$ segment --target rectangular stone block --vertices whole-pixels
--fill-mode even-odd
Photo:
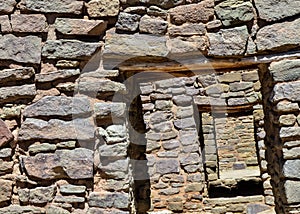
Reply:
[[[41,42],[42,42],[41,38],[35,36],[17,37],[13,35],[9,34],[1,36],[0,37],[0,60],[11,60],[22,63],[26,63],[39,64],[41,60]]]
[[[34,68],[30,67],[23,67],[25,68],[9,69],[0,70],[0,84],[2,88],[5,84],[5,83],[19,81],[23,80],[27,80],[33,77],[35,73],[35,72]]]
[[[0,103],[14,102],[25,99],[33,99],[36,94],[36,88],[34,84],[30,85],[14,86],[8,87],[4,87],[0,88]]]
[[[289,181],[289,180],[285,182],[284,186],[286,195],[286,199],[288,204],[296,203],[300,203],[300,181]]]
[[[288,160],[284,163],[283,168],[283,175],[288,178],[296,179],[300,179],[300,159],[296,160]]]
[[[285,60],[271,63],[269,69],[274,81],[277,82],[281,82],[294,81],[300,79],[300,59],[297,59],[293,60]]]
[[[44,33],[48,31],[48,27],[47,20],[45,16],[40,14],[12,14],[11,17],[11,21],[12,31],[14,32],[25,33],[23,32],[40,33]]]

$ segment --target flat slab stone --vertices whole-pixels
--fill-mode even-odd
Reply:
[[[35,97],[36,93],[36,88],[34,84],[32,84],[30,85],[15,86],[9,87],[4,87],[0,88],[0,103],[15,102],[24,99],[32,99]]]
[[[74,97],[54,96],[46,96],[41,99],[35,103],[25,108],[23,114],[26,117],[42,117],[69,116],[86,115],[92,112],[92,109],[90,105],[89,99],[88,99],[84,97]]]
[[[289,82],[276,84],[273,90],[273,96],[271,97],[271,101],[276,102],[280,101],[281,100],[288,99],[289,101],[296,102],[294,101],[299,102],[300,100],[300,81],[296,81],[294,82]]]
[[[287,51],[294,48],[299,46],[300,42],[300,37],[298,36],[298,32],[300,28],[300,19],[295,19],[297,20],[287,22],[277,23],[270,25],[268,25],[260,29],[257,33],[256,39],[255,42],[256,42],[258,51],[277,50],[283,51]]]
[[[0,70],[0,82],[1,86],[5,85],[5,83],[10,82],[25,80],[32,78],[35,73],[35,72],[34,68],[30,67],[23,67],[25,68],[8,69]]]
[[[90,140],[94,139],[94,135],[95,129],[94,124],[92,118],[80,119],[75,119],[71,121],[64,121],[56,119],[52,119],[48,121],[37,119],[31,118],[27,118],[22,124],[19,133],[19,141],[30,140],[36,140],[40,139],[49,140],[77,140],[75,139],[82,140]]]
[[[0,147],[4,146],[8,143],[14,139],[14,138],[11,132],[6,125],[3,120],[0,119]]]
[[[21,1],[18,6],[21,10],[22,11],[34,12],[49,13],[61,13],[66,14],[64,13],[73,14],[81,14],[84,5],[84,1],[64,0],[54,0],[50,1],[38,0],[21,0]]]
[[[289,180],[285,182],[284,186],[286,195],[286,199],[288,204],[297,203],[299,203],[300,201],[300,181],[289,181]]]
[[[0,36],[0,60],[11,60],[22,63],[26,63],[39,64],[41,60],[41,38],[35,36],[17,37],[11,34],[7,34],[7,35]]]
[[[300,160],[288,160],[284,163],[283,168],[283,173],[285,177],[295,179],[300,179]]]
[[[40,14],[12,14],[11,17],[12,32],[18,32],[22,33],[27,32],[34,33],[38,32],[39,33],[45,33],[48,31],[48,27],[47,20],[45,16]]]
[[[300,78],[300,59],[297,59],[293,60],[283,60],[278,62],[274,62],[270,65],[269,69],[274,81],[277,82],[285,82],[299,80]]]
[[[266,21],[277,21],[285,18],[288,17],[296,15],[300,13],[300,9],[299,4],[300,6],[300,1],[298,0],[287,0],[283,1],[271,0],[254,0],[255,5],[258,11],[259,18]]]
[[[57,18],[55,22],[55,27],[57,31],[63,34],[68,35],[88,35],[99,36],[105,32],[107,26],[107,22],[102,20],[93,20],[75,19],[61,18]]]
[[[76,40],[47,40],[42,50],[42,56],[51,59],[82,59],[82,60],[90,58],[102,45],[102,43],[91,43],[83,42]]]
[[[53,179],[60,179],[64,178],[69,179],[88,179],[93,178],[93,162],[94,158],[93,151],[83,148],[77,148],[73,150],[58,150],[53,154],[38,154],[32,157],[22,157],[23,163],[27,173],[29,177],[32,177],[38,179],[50,180]]]
[[[61,69],[56,72],[42,73],[36,74],[35,77],[36,82],[43,83],[56,81],[57,80],[66,79],[80,75],[80,69]]]

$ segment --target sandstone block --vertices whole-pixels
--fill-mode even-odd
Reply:
[[[286,99],[287,99],[290,101],[296,102],[300,101],[300,81],[294,81],[296,82],[292,82],[280,83],[275,85],[273,90],[273,94],[271,98],[271,101],[276,102]]]
[[[102,17],[113,16],[117,16],[119,12],[119,9],[120,5],[119,0],[92,0],[87,3],[86,4],[88,15],[91,17]]]
[[[209,21],[214,15],[214,1],[210,0],[206,0],[196,4],[191,4],[179,6],[173,8],[169,11],[171,19],[171,22],[177,25],[180,25],[187,22],[194,23],[205,23]]]
[[[10,20],[8,15],[0,15],[0,20],[1,32],[4,33],[11,33],[12,31],[12,26],[11,28]]]
[[[61,203],[71,203],[69,204],[78,203],[83,203],[85,202],[85,198],[84,197],[72,196],[63,196],[57,195],[56,197],[55,195],[54,202]]]
[[[86,186],[82,186],[67,184],[68,185],[64,185],[60,186],[60,192],[64,194],[81,194],[85,193],[86,189]]]
[[[227,29],[222,29],[218,32],[214,33],[208,33],[208,37],[210,42],[209,52],[208,54],[212,56],[227,56],[238,55],[242,55],[245,53],[247,40],[248,40],[248,34],[247,27],[245,26],[240,26],[242,27],[238,27]]]
[[[2,147],[6,145],[8,143],[14,139],[14,138],[11,132],[6,125],[3,120],[0,119],[0,147]]]
[[[53,82],[57,80],[64,79],[66,79],[77,76],[80,74],[80,70],[78,69],[63,69],[55,72],[43,73],[36,74],[35,77],[36,82],[43,83],[49,82]]]
[[[22,11],[31,12],[52,13],[73,14],[80,15],[82,12],[84,1],[63,0],[43,1],[45,0],[21,0],[21,1],[18,5],[18,6],[21,10]]]
[[[98,49],[102,46],[101,43],[88,43],[75,40],[47,40],[42,50],[42,56],[51,59],[86,59],[90,58],[93,54],[95,54]]]
[[[50,186],[48,187],[38,187],[34,189],[21,189],[18,191],[18,195],[19,195],[21,201],[27,203],[29,202],[35,204],[43,204],[52,201],[56,192],[56,186]]]
[[[286,199],[288,204],[297,203],[299,203],[300,201],[300,181],[286,181],[284,185],[285,190],[286,194]]]
[[[297,20],[280,23],[276,23],[271,25],[268,25],[262,28],[258,31],[257,36],[255,42],[256,42],[258,51],[262,51],[273,50],[275,51],[280,50],[286,51],[290,49],[292,49],[298,46],[300,42],[300,38],[298,36],[297,30],[295,30],[300,28],[300,19],[295,19]]]
[[[13,188],[12,186],[13,182],[11,181],[1,179],[0,182],[0,192],[1,190],[0,201],[1,203],[4,202],[10,201],[12,194],[12,188]],[[0,212],[1,214],[1,210]]]
[[[14,8],[17,3],[15,0],[0,0],[0,14],[8,14],[13,12]]]
[[[263,0],[255,0],[254,2],[258,11],[259,18],[264,20],[267,21],[278,21],[285,18],[296,15],[300,13],[300,9],[299,7],[300,1],[298,0],[288,0],[284,1],[268,0],[267,1]]]
[[[97,118],[98,119],[102,120],[111,119],[115,122],[116,121],[123,120],[125,115],[126,105],[125,103],[95,103],[94,106],[94,112]]]
[[[116,29],[118,30],[125,31],[131,31],[133,32],[137,30],[139,25],[140,17],[140,15],[134,14],[132,14],[121,12],[118,17],[118,18],[116,25]]]
[[[92,112],[92,111],[89,100],[87,98],[83,97],[74,97],[52,96],[46,96],[41,99],[35,103],[25,108],[23,114],[26,117],[46,117],[67,116],[86,115]]]
[[[153,18],[147,15],[146,15],[142,17],[140,21],[139,28],[140,32],[148,33],[153,34],[158,34],[156,35],[162,34],[162,35],[166,33],[168,25],[168,22],[163,20],[164,19],[158,18]]]
[[[48,26],[47,21],[45,16],[40,14],[29,14],[31,15],[25,14],[13,14],[11,15],[11,19],[12,31],[15,32],[22,33],[26,32],[35,33],[44,33],[48,31]]]
[[[14,213],[18,213],[17,214],[29,212],[34,213],[43,213],[44,211],[44,209],[42,208],[40,208],[32,206],[26,206],[14,205],[10,205],[10,206],[2,208],[0,208],[0,214]]]
[[[58,150],[53,154],[38,154],[32,157],[21,157],[29,177],[46,180],[55,179],[67,178],[68,179],[88,179],[93,177],[93,161],[94,159],[92,151],[87,149],[82,148],[78,148],[74,150]]]
[[[284,163],[283,168],[283,174],[286,178],[299,179],[300,177],[300,160],[288,160]]]
[[[19,140],[39,140],[37,139],[53,140],[57,139],[62,140],[90,140],[94,138],[95,127],[92,119],[75,119],[72,121],[64,121],[56,119],[52,119],[48,121],[41,120],[39,119],[27,118],[23,123],[19,132]]]
[[[88,202],[89,206],[92,207],[108,208],[112,208],[127,209],[129,206],[129,194],[127,193],[121,192],[117,193],[103,192],[92,192],[89,197]]]
[[[9,34],[1,36],[0,37],[0,60],[11,60],[22,63],[26,63],[39,64],[41,60],[41,38],[35,36],[17,37],[13,35]]]
[[[27,80],[33,77],[35,73],[35,70],[31,67],[25,67],[23,68],[9,69],[5,69],[0,71],[0,83],[2,87],[6,84],[4,83],[18,81]]]
[[[55,151],[56,150],[56,146],[55,144],[43,143],[41,144],[34,144],[29,146],[28,150],[31,155],[34,155],[38,153],[51,152]]]
[[[67,35],[85,35],[98,36],[102,35],[105,31],[107,27],[107,22],[102,20],[87,20],[81,19],[61,18],[57,18],[55,22],[55,27],[58,32]]]
[[[168,31],[171,36],[187,36],[200,35],[204,35],[206,32],[205,25],[201,23],[186,23],[184,24],[179,26],[173,25],[167,29],[169,30]]]
[[[274,81],[277,82],[285,82],[299,80],[300,78],[300,60],[298,59],[294,59],[296,60],[283,60],[278,62],[274,62],[270,65],[269,69]]]
[[[170,173],[179,173],[179,163],[177,159],[167,158],[169,159],[162,159],[157,161],[156,164],[156,171],[157,173],[162,175]]]
[[[250,1],[236,0],[226,0],[224,1],[223,1],[215,7],[216,13],[218,17],[222,22],[224,26],[227,26],[239,24],[251,21],[254,17],[253,9],[252,5]]]
[[[0,103],[10,102],[14,102],[19,101],[23,99],[33,99],[36,94],[36,88],[34,84],[30,85],[24,85],[20,86],[4,87],[0,88]]]

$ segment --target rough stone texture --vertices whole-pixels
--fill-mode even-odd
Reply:
[[[39,64],[41,60],[41,40],[40,38],[35,36],[17,37],[13,35],[9,34],[8,35],[4,35],[0,36],[0,60],[12,60],[17,62],[26,63]]]
[[[213,17],[214,13],[214,2],[211,0],[206,0],[196,4],[184,5],[175,7],[169,11],[170,13],[171,22],[177,25],[179,25],[187,22],[196,23],[203,22],[205,23],[209,21]]]
[[[27,118],[23,123],[19,132],[19,140],[25,140],[42,139],[53,140],[57,139],[64,140],[90,140],[94,138],[95,127],[91,120],[92,119],[76,119],[72,121],[64,121],[56,119],[52,119],[48,121],[41,120],[39,119]]]
[[[10,201],[12,194],[13,182],[11,181],[1,179],[0,182],[0,189],[1,193],[0,198],[0,203]]]
[[[73,14],[77,14],[77,15],[82,13],[83,5],[83,1],[63,0],[46,1],[40,0],[21,0],[21,1],[18,5],[19,8],[23,11],[37,12],[46,13],[58,13],[69,14],[67,13]]]
[[[114,16],[118,15],[119,11],[119,0],[104,0],[106,1],[100,0],[92,0],[87,3],[86,2],[87,11],[90,17],[99,17]]]
[[[20,86],[4,87],[0,88],[0,103],[10,102],[14,102],[19,101],[25,99],[32,99],[36,94],[36,89],[35,85],[31,84],[33,85],[24,85]]]
[[[23,67],[25,68],[9,69],[5,69],[0,71],[0,82],[1,86],[3,86],[8,82],[20,81],[29,79],[33,77],[35,73],[35,70],[31,67]]]
[[[167,30],[168,24],[168,22],[163,20],[164,19],[158,18],[153,18],[147,15],[146,15],[142,17],[140,21],[139,28],[140,32],[148,33],[153,34],[165,34]]]
[[[188,23],[178,26],[174,25],[168,28],[168,31],[171,36],[187,36],[200,35],[204,35],[206,32],[205,25],[201,23]]]
[[[286,181],[284,185],[286,193],[287,204],[288,203],[290,204],[295,203],[299,203],[300,201],[300,182],[298,181]]]
[[[299,0],[287,0],[283,1],[269,0],[255,0],[254,2],[258,11],[259,18],[264,20],[267,21],[278,21],[285,18],[299,14],[300,12],[299,6],[300,2]]]
[[[84,35],[99,36],[105,32],[107,26],[107,22],[102,20],[91,20],[73,19],[61,18],[57,18],[55,22],[55,27],[58,32],[67,35]]]
[[[223,1],[215,7],[216,13],[217,15],[221,20],[224,26],[227,26],[239,24],[251,21],[254,17],[254,13],[252,5],[250,1],[236,0],[225,0],[227,1]]]
[[[17,3],[15,0],[1,0],[0,3],[0,14],[8,14],[12,12],[14,8]]]
[[[53,82],[57,80],[65,79],[70,78],[76,76],[77,76],[80,74],[80,70],[78,69],[63,69],[61,70],[56,71],[58,72],[54,72],[44,73],[36,74],[35,77],[36,82],[43,83],[49,82]]]
[[[287,160],[284,165],[283,168],[283,173],[286,178],[295,179],[299,178],[300,176],[300,160]]]
[[[248,38],[248,33],[246,25],[241,27],[237,27],[229,29],[221,29],[219,32],[215,33],[208,33],[209,43],[210,41],[209,55],[214,56],[227,56],[242,55],[245,53],[246,45]]]
[[[34,15],[20,14],[15,14],[11,15],[11,23],[13,32],[20,32],[18,33],[31,32],[44,33],[48,31],[48,25],[46,21],[46,17],[44,15],[38,14]]]
[[[300,42],[300,38],[298,37],[295,29],[299,29],[300,27],[300,19],[295,19],[297,20],[287,22],[277,23],[270,25],[268,25],[260,29],[257,34],[256,39],[255,41],[257,45],[257,49],[260,51],[275,50],[286,50],[291,49],[298,46]]]
[[[300,79],[300,61],[299,59],[297,60],[285,60],[271,63],[270,67],[269,69],[274,81],[277,82],[281,82],[294,81]]]
[[[0,119],[0,147],[2,147],[6,145],[8,143],[14,139],[14,138],[11,132],[3,121],[3,120]]]
[[[30,177],[47,180],[52,179],[68,178],[69,179],[88,179],[93,177],[93,152],[90,150],[82,148],[78,148],[74,150],[59,150],[52,154],[38,154],[33,157],[21,157],[23,161],[26,171]]]
[[[276,102],[285,99],[287,99],[291,101],[299,101],[300,99],[299,91],[300,87],[300,81],[296,81],[294,82],[288,83],[284,83],[276,84],[273,90],[273,94],[271,98],[273,102]]]
[[[126,31],[136,31],[138,28],[140,19],[140,15],[134,14],[132,14],[121,12],[118,17],[118,20],[116,24],[116,28],[117,30]]]
[[[4,33],[10,33],[12,32],[12,28],[10,23],[9,16],[7,15],[0,15],[0,20],[1,32]]]
[[[74,97],[74,98],[58,96],[46,96],[37,102],[31,105],[24,109],[23,115],[26,117],[48,117],[53,116],[51,117],[60,116],[68,116],[85,115],[90,114],[92,110],[88,99],[84,97]]]
[[[86,189],[86,187],[84,186],[80,186],[68,184],[69,185],[64,185],[60,186],[60,192],[64,194],[80,194],[85,193]]]
[[[48,187],[38,187],[34,189],[24,189],[18,192],[21,201],[27,203],[25,202],[29,202],[33,204],[44,204],[53,200],[54,196],[56,192],[56,186],[50,186]]]
[[[47,40],[47,41],[43,47],[42,52],[42,56],[51,59],[85,59],[92,56],[101,46],[101,43],[85,43],[80,41],[74,40]]]
[[[121,209],[125,209],[128,208],[129,204],[129,195],[126,193],[121,193],[123,192],[118,193],[114,193],[104,192],[102,193],[94,192],[90,194],[88,201],[89,206],[92,207],[109,208],[113,207]]]

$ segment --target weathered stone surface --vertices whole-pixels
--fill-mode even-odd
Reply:
[[[242,55],[245,53],[247,40],[248,40],[248,34],[247,27],[245,26],[240,26],[242,27],[238,27],[227,29],[222,29],[218,32],[214,33],[208,33],[208,35],[210,43],[209,52],[208,54],[212,56],[225,56]]]
[[[202,23],[185,23],[185,24],[178,26],[174,25],[168,28],[168,31],[171,36],[187,36],[200,35],[204,35],[206,32],[205,25]]]
[[[126,31],[136,31],[138,28],[140,19],[140,15],[134,14],[132,14],[121,12],[118,17],[118,20],[115,27],[116,27],[117,30]]]
[[[0,118],[0,147],[2,147],[6,145],[8,143],[14,139],[14,137],[11,132],[3,121]]]
[[[285,60],[271,63],[269,69],[274,81],[277,82],[285,82],[299,80],[300,78],[300,59],[297,59],[293,60]]]
[[[299,105],[296,103],[292,103],[288,101],[284,100],[279,102],[278,102],[276,106],[274,108],[275,111],[280,112],[295,112],[299,110]]]
[[[92,111],[89,100],[85,97],[74,97],[54,96],[47,96],[45,97],[33,104],[25,108],[23,114],[26,117],[48,117],[63,116],[67,116],[86,115],[92,112]]]
[[[13,183],[12,181],[4,180],[1,179],[0,182],[0,193],[1,191],[0,199],[0,203],[5,202],[10,200],[12,195],[12,187],[13,189],[12,185]]]
[[[120,193],[101,192],[92,192],[89,197],[88,202],[89,206],[92,207],[110,208],[112,207],[120,209],[127,209],[129,206],[129,195],[128,193],[118,192]]]
[[[88,43],[75,40],[47,40],[42,50],[42,56],[51,59],[86,59],[92,56],[102,45],[101,43]]]
[[[4,148],[0,150],[0,158],[7,158],[12,156],[12,149],[10,148]]]
[[[150,6],[151,7],[147,8],[147,14],[151,16],[155,16],[164,18],[165,20],[167,17],[167,10],[161,9],[160,7],[156,6],[152,6],[154,5]]]
[[[300,149],[299,147],[297,148],[298,147],[289,149],[283,148],[283,156],[285,160],[290,159],[300,159]]]
[[[162,175],[172,173],[179,173],[180,168],[179,165],[179,161],[176,159],[169,158],[167,159],[162,159],[157,161],[156,164],[156,171],[157,173]]]
[[[12,162],[2,161],[4,160],[0,159],[0,175],[4,175],[5,174],[10,173],[12,172],[14,163]]]
[[[76,90],[77,92],[82,93],[91,97],[96,97],[97,95],[101,96],[102,92],[103,94],[108,93],[116,93],[116,92],[120,93],[124,93],[126,89],[124,84],[105,79],[91,78],[81,78],[79,83],[76,88]]]
[[[56,192],[56,186],[52,185],[54,186],[44,187],[38,187],[34,189],[22,189],[18,191],[19,196],[21,201],[27,203],[29,202],[35,204],[43,204],[52,201]]]
[[[81,19],[61,18],[57,18],[55,22],[55,27],[58,32],[67,35],[85,35],[98,36],[102,35],[105,31],[107,27],[107,22],[102,20],[87,20]]]
[[[148,33],[153,34],[162,34],[162,35],[166,33],[168,25],[168,22],[164,20],[163,19],[158,17],[159,18],[153,18],[147,15],[146,15],[142,17],[140,21],[139,28],[140,32]]]
[[[70,214],[70,212],[68,210],[58,207],[51,205],[46,208],[46,213],[49,214]]]
[[[283,168],[283,174],[286,178],[299,179],[300,177],[300,160],[288,160],[284,163]]]
[[[280,132],[280,137],[283,138],[296,137],[298,136],[299,138],[300,134],[300,127],[281,127]]]
[[[3,33],[11,33],[12,31],[12,30],[10,22],[9,17],[8,15],[0,15],[0,19],[1,31]]]
[[[56,81],[57,80],[70,78],[76,76],[80,74],[80,70],[78,69],[63,69],[55,72],[43,73],[36,74],[35,77],[36,82],[43,83]]]
[[[31,32],[36,33],[34,32],[44,33],[48,31],[48,26],[47,21],[45,16],[40,14],[29,14],[31,15],[25,14],[12,14],[11,17],[11,23],[13,32],[18,32],[22,33],[27,32]]]
[[[43,143],[41,144],[34,144],[29,146],[28,150],[31,155],[34,155],[38,153],[48,152],[52,152],[56,150],[56,146],[55,144]]]
[[[240,73],[226,73],[220,76],[218,76],[218,80],[222,83],[229,83],[236,82],[240,82],[241,78],[242,78]]]
[[[295,203],[299,203],[300,201],[300,181],[286,181],[284,185],[285,190],[286,194],[287,203],[290,204]]]
[[[204,51],[204,53],[207,49],[208,44],[207,41],[206,37],[202,36],[197,36],[195,37],[190,37],[193,38],[191,41],[182,40],[184,39],[178,37],[169,39],[167,43],[168,47],[169,47],[170,53],[171,58],[178,58],[190,55],[199,55],[199,50],[200,52]]]
[[[17,62],[26,63],[39,64],[41,60],[41,38],[35,36],[17,37],[13,35],[10,34],[6,35],[0,36],[0,60],[12,60]]]
[[[93,177],[93,161],[94,159],[92,151],[87,149],[81,148],[77,148],[74,150],[58,150],[53,154],[38,154],[32,157],[21,157],[23,161],[26,171],[30,177],[47,180],[52,179],[66,178],[73,179],[88,179]]]
[[[169,11],[171,19],[171,22],[178,25],[188,22],[193,23],[197,23],[202,22],[204,23],[209,21],[214,15],[214,1],[210,0],[206,0],[197,4],[193,4],[178,6],[174,8]]]
[[[119,0],[92,0],[87,3],[86,4],[88,15],[91,17],[99,17],[114,16],[118,15],[119,11]]]
[[[30,85],[24,85],[20,86],[4,87],[0,88],[0,103],[11,102],[19,101],[23,99],[33,99],[36,94],[36,88],[34,84]]]
[[[282,126],[293,126],[295,124],[296,120],[296,116],[293,114],[290,114],[286,115],[281,115],[279,118],[279,124]]]
[[[23,67],[25,68],[8,69],[0,70],[0,83],[2,87],[6,84],[4,83],[11,82],[25,80],[32,78],[35,73],[35,70],[31,67]]]
[[[23,123],[19,132],[19,140],[34,140],[38,139],[53,140],[57,139],[62,140],[90,140],[94,138],[95,127],[92,118],[82,119],[75,119],[72,121],[64,121],[56,119],[52,119],[48,121],[41,120],[39,119],[27,118]]]
[[[103,120],[112,118],[111,119],[116,122],[120,120],[124,120],[126,105],[125,103],[119,103],[113,102],[115,103],[95,103],[94,106],[94,112],[98,120],[99,119]]]
[[[99,152],[101,157],[126,157],[127,155],[128,143],[116,143],[118,144],[110,145],[101,145],[99,148]]]
[[[254,14],[252,5],[250,1],[236,0],[226,0],[224,1],[223,1],[215,7],[216,13],[218,17],[222,22],[224,26],[227,26],[239,24],[250,21],[254,18]]]
[[[269,0],[255,0],[254,2],[256,7],[258,11],[259,18],[262,19],[266,21],[277,21],[282,19],[288,17],[296,15],[300,13],[300,9],[299,7],[300,1],[298,0],[287,0],[283,1]]]
[[[129,7],[125,8],[124,12],[126,13],[130,13],[135,14],[143,15],[147,12],[147,8],[144,6],[132,6],[134,7]]]
[[[83,203],[85,202],[85,198],[84,197],[72,196],[62,196],[59,195],[55,196],[55,197],[54,201],[58,203]]]
[[[300,43],[300,39],[297,33],[299,31],[295,30],[300,28],[300,19],[295,19],[297,20],[287,22],[277,23],[270,25],[268,25],[260,29],[257,34],[255,42],[256,42],[258,51],[277,50],[282,50],[286,51],[293,48],[298,46]]]
[[[271,98],[272,101],[275,102],[282,100],[287,99],[291,101],[300,101],[300,81],[294,81],[296,82],[292,82],[282,83],[276,84],[273,90],[273,94]]]
[[[175,104],[179,106],[190,106],[194,103],[192,103],[192,98],[191,96],[181,95],[176,95],[178,96],[174,96],[173,99],[172,99]]]
[[[232,83],[228,86],[230,86],[230,91],[233,92],[243,91],[249,89],[251,89],[253,87],[253,83],[251,82],[234,82],[236,83]]]
[[[105,45],[104,52],[104,65],[111,67],[114,63],[122,62],[127,59],[132,57],[145,56],[159,56],[163,57],[167,56],[168,52],[169,52],[166,45],[166,38],[158,36],[150,35],[136,34],[132,35],[118,34],[110,32],[107,32]]]
[[[123,125],[118,125],[115,124],[108,126],[105,131],[102,127],[98,128],[99,135],[105,137],[103,138],[107,141],[105,142],[109,144],[121,142],[125,141],[127,136],[127,131],[125,126]]]
[[[0,0],[0,14],[8,14],[13,12],[14,8],[17,3],[15,0]]]
[[[80,186],[68,184],[66,185],[64,185],[60,186],[60,193],[67,194],[81,194],[85,193],[86,189],[86,186]]]
[[[45,13],[60,13],[67,14],[65,13],[76,14],[81,14],[82,12],[84,2],[83,1],[63,0],[43,1],[45,0],[21,0],[21,1],[18,6],[21,10],[22,11],[38,12]]]
[[[42,213],[46,211],[42,208],[35,207],[31,206],[26,206],[14,205],[10,205],[10,206],[2,208],[0,208],[0,214],[5,214],[12,213],[16,214],[29,213]]]

